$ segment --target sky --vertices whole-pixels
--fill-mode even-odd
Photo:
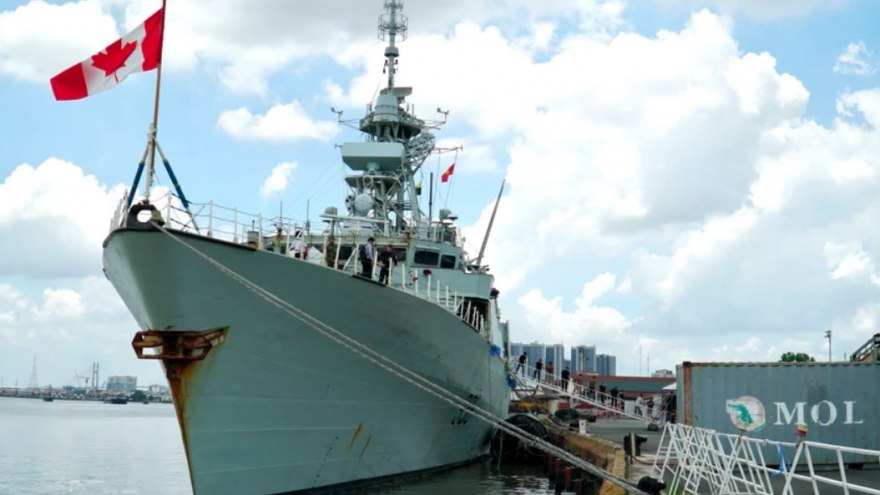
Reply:
[[[486,255],[514,341],[597,345],[598,352],[617,355],[618,374],[637,374],[687,361],[776,361],[784,351],[797,351],[828,359],[827,329],[833,330],[832,357],[840,360],[874,334],[880,309],[880,90],[877,71],[880,35],[871,21],[880,15],[877,0],[486,0],[404,1],[410,29],[400,49],[398,84],[415,87],[409,100],[421,118],[439,118],[438,107],[450,113],[439,144],[464,147],[461,152],[427,159],[424,182],[456,163],[452,181],[437,186],[437,204],[457,212],[470,254],[478,252],[501,181],[507,182]],[[103,376],[134,374],[142,385],[164,382],[159,364],[137,361],[129,343],[138,327],[101,271],[101,249],[114,209],[135,175],[152,116],[156,72],[131,75],[115,88],[79,101],[55,102],[48,81],[53,75],[95,53],[141,23],[162,4],[159,0],[4,1],[0,6],[0,373],[4,386],[27,386],[36,357],[39,385],[71,385],[97,361]],[[327,206],[343,207],[345,170],[335,145],[359,139],[357,132],[340,125],[331,108],[344,111],[343,118],[359,118],[382,82],[383,44],[375,35],[381,0],[331,0],[327,2],[216,0],[168,0],[158,139],[189,199],[250,212],[313,220]],[[166,192],[170,179],[160,169],[153,199]]]

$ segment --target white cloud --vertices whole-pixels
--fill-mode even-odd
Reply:
[[[11,11],[0,11],[0,75],[7,74],[17,79],[48,84],[48,80],[51,76],[97,52],[118,36],[114,19],[103,10],[101,0],[85,0],[60,4],[49,4],[41,0],[34,0]]]
[[[316,139],[326,141],[338,134],[339,130],[338,125],[331,121],[315,121],[310,118],[298,101],[285,104],[279,104],[272,107],[264,114],[253,115],[246,107],[222,112],[218,120],[219,127],[233,137],[248,140],[263,140],[273,142],[291,141],[301,139]]]
[[[826,10],[840,8],[848,5],[849,0],[774,0],[770,1],[760,0],[654,0],[658,6],[667,8],[673,6],[689,8],[710,7],[727,14],[739,14],[760,20],[769,20],[783,17],[800,16],[819,10]]]
[[[297,162],[285,162],[274,167],[268,176],[260,187],[260,195],[264,198],[268,198],[284,192],[287,188],[293,171],[297,166]]]
[[[863,76],[868,76],[877,72],[877,65],[873,58],[873,53],[869,51],[863,41],[848,44],[844,51],[837,58],[832,71],[837,73],[858,75]]]
[[[381,1],[337,0],[330,6],[324,3],[292,3],[286,0],[251,2],[240,0],[174,0],[167,7],[164,63],[169,71],[191,71],[203,65],[216,69],[223,86],[235,92],[268,95],[266,79],[275,72],[315,56],[337,56],[352,43],[375,39],[377,16],[383,13]],[[44,81],[54,72],[91,55],[141,22],[161,5],[160,0],[83,0],[51,6],[40,0],[34,0],[15,11],[0,11],[0,72],[29,80]],[[547,15],[565,13],[567,17],[588,25],[619,16],[624,4],[619,0],[564,0],[557,2],[534,2],[530,0],[450,0],[446,2],[407,2],[405,14],[412,18],[411,30],[420,33],[441,30],[464,18],[480,22],[499,18],[511,33],[524,29],[536,29],[538,47],[550,42],[549,28],[541,19]],[[117,28],[110,13],[119,13],[123,20]],[[604,22],[599,23],[603,29],[611,24]]]
[[[0,259],[0,276],[61,277],[81,277],[99,271],[101,244],[108,231],[110,218],[124,191],[123,186],[108,187],[70,162],[51,158],[36,167],[25,164],[15,168],[0,186],[0,252],[5,253]]]
[[[109,221],[124,191],[123,185],[108,186],[70,162],[49,158],[36,167],[25,164],[13,168],[0,186],[0,289],[0,375],[5,376],[5,386],[12,386],[17,375],[21,386],[25,386],[31,360],[35,354],[42,365],[41,384],[62,385],[77,370],[82,370],[94,361],[101,361],[103,373],[141,371],[142,381],[157,382],[162,372],[151,363],[139,363],[130,349],[130,342],[137,325],[101,272],[101,243],[109,232]],[[155,198],[164,193],[163,188],[156,188]]]

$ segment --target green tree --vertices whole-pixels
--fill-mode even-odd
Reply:
[[[146,400],[146,395],[143,391],[139,390],[135,390],[131,395],[131,399],[132,401],[141,402],[145,400]]]
[[[814,358],[805,353],[786,352],[780,356],[780,362],[792,363],[809,362],[815,362]]]

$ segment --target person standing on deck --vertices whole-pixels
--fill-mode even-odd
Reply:
[[[380,267],[379,283],[389,284],[391,271],[397,263],[397,261],[394,255],[393,250],[391,245],[386,245],[385,250],[378,255],[378,260]]]
[[[330,267],[335,268],[338,249],[338,247],[335,242],[335,238],[332,234],[327,238],[327,243],[325,251],[325,264]]]
[[[362,245],[359,253],[362,266],[361,276],[372,279],[373,267],[373,262],[375,254],[375,248],[374,244],[375,240],[373,237],[369,237],[366,243]]]
[[[297,230],[294,235],[294,239],[291,246],[290,250],[293,254],[296,259],[304,259],[303,253],[306,251],[306,247],[305,243],[303,239],[303,234],[301,230]]]
[[[549,361],[546,367],[545,380],[548,384],[555,385],[554,380],[554,368],[553,361]]]
[[[595,376],[590,376],[588,383],[589,393],[589,398],[596,400],[596,380]]]
[[[604,382],[599,385],[599,397],[603,405],[605,404],[606,400],[606,391],[607,389],[604,383]]]
[[[543,363],[541,359],[539,358],[535,365],[535,369],[533,373],[533,379],[536,380],[540,381],[541,373],[543,367]]]
[[[568,387],[570,375],[570,372],[568,368],[569,367],[565,367],[561,373],[561,386],[563,390],[568,391]]]

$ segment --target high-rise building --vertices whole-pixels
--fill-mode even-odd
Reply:
[[[561,372],[565,365],[565,361],[564,344],[552,344],[545,346],[545,356],[544,358],[545,368],[548,363],[553,363],[553,374],[556,379],[560,378]]]
[[[106,391],[113,391],[126,392],[130,393],[135,391],[137,387],[137,378],[134,376],[110,376],[107,380]]]
[[[603,354],[599,354],[596,359],[597,374],[605,376],[616,376],[616,357],[612,355]]]
[[[573,373],[584,373],[586,372],[595,373],[597,364],[596,361],[596,349],[595,345],[591,346],[582,345],[578,346],[574,346],[570,349],[571,363],[570,371]]]
[[[510,362],[516,364],[514,363],[518,363],[518,358],[523,352],[523,344],[519,343],[510,343]]]
[[[523,350],[527,355],[526,367],[533,368],[539,359],[543,360],[545,357],[545,345],[537,342],[534,342],[530,344],[523,344]]]

